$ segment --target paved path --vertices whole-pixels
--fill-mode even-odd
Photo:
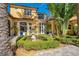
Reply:
[[[10,43],[11,41],[11,45],[16,45],[16,41],[18,37],[19,36],[14,36],[16,37],[11,38]]]
[[[79,56],[79,47],[74,46],[72,45],[68,45],[68,46],[60,48],[53,50],[52,50],[49,52],[46,51],[38,53],[38,54],[35,55],[40,56]]]

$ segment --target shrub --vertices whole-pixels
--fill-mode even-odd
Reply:
[[[18,47],[23,46],[24,43],[26,39],[26,37],[21,37],[23,36],[20,37],[16,40],[18,40],[16,43]]]
[[[63,36],[65,37],[61,37],[60,42],[66,44],[73,44],[75,43],[71,40],[76,39],[70,36]]]
[[[76,36],[66,36],[58,37],[60,36],[55,36],[55,40],[57,40],[61,42],[62,43],[66,44],[70,44],[74,45],[79,46],[79,38]]]
[[[16,41],[16,42],[22,38],[24,36],[19,36]]]
[[[63,38],[63,40],[61,42],[65,44],[72,44],[72,42],[73,44],[72,39],[68,38]]]
[[[49,36],[51,35],[42,34],[37,36],[41,39],[35,41],[29,40],[32,38],[28,37],[23,37],[17,41],[17,45],[18,47],[22,47],[28,50],[32,50],[33,49],[38,50],[42,49],[55,48],[59,46],[60,42],[56,40],[53,40],[53,37]]]
[[[72,42],[74,42],[74,45],[79,46],[79,39],[73,39]]]
[[[54,41],[50,43],[50,47],[53,48],[55,48],[59,46],[60,42],[59,42],[55,40]]]
[[[46,41],[38,40],[36,41],[26,41],[23,46],[24,46],[25,49],[29,50],[34,49],[35,50],[46,49],[51,48],[55,48],[59,46],[59,42],[57,41]]]
[[[24,45],[24,48],[28,50],[35,49],[35,50],[38,49],[42,49],[39,47],[43,47],[40,45],[42,45],[42,41],[26,41]]]
[[[54,38],[52,36],[45,34],[39,34],[37,37],[38,39],[46,41],[48,40],[52,40]]]
[[[18,40],[16,44],[17,44],[17,47],[23,47],[23,45],[25,41],[21,39],[19,40]]]
[[[32,40],[30,36],[28,36],[27,35],[26,40]]]

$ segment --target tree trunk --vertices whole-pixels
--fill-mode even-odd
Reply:
[[[77,6],[77,22],[78,26],[77,30],[77,34],[79,37],[79,5],[78,2],[76,8]]]
[[[62,32],[63,30],[62,35],[66,35],[68,28],[68,23],[65,24],[65,23],[61,26],[63,27],[62,30]]]
[[[0,56],[9,56],[13,55],[13,51],[12,53],[10,43],[9,41],[8,30],[8,19],[7,15],[8,17],[7,8],[7,4],[4,4],[0,3]]]

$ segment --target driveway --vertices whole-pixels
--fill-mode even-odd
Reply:
[[[60,48],[49,51],[43,51],[36,54],[36,56],[79,56],[79,47],[78,47],[71,45],[70,45]]]

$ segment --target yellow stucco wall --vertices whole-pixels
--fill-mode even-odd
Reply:
[[[77,25],[77,16],[74,16],[69,19],[69,20],[67,33],[69,35],[76,35],[78,33],[76,32],[75,31],[77,31],[77,28],[74,32],[74,26],[75,28]]]
[[[18,24],[19,22],[23,21],[23,22],[32,23],[32,28],[35,28],[36,34],[38,34],[39,33],[39,21],[37,17],[37,13],[35,8],[30,8],[29,6],[28,9],[30,9],[33,10],[31,12],[32,15],[27,17],[24,17],[24,9],[23,8],[26,8],[21,6],[17,6],[17,8],[15,8],[16,7],[15,5],[11,5],[11,8],[10,8],[10,16],[9,16],[9,19],[11,21],[11,25],[13,27],[14,26],[14,22],[17,22],[17,28],[18,28],[18,32],[20,31],[19,26]],[[29,31],[27,30],[27,33],[25,34],[30,35]],[[11,32],[14,32],[13,29],[11,29]],[[26,7],[27,8],[27,7]],[[17,34],[18,34],[18,33]]]
[[[57,27],[56,22],[54,19],[48,21],[51,25],[51,30],[53,34],[57,34]]]
[[[25,7],[21,6],[11,5],[10,10],[11,17],[12,16],[15,18],[27,18],[34,19],[37,15],[36,9],[35,8]],[[30,16],[25,16],[24,14],[24,10],[26,9],[30,9],[31,10],[31,14],[33,15]]]

